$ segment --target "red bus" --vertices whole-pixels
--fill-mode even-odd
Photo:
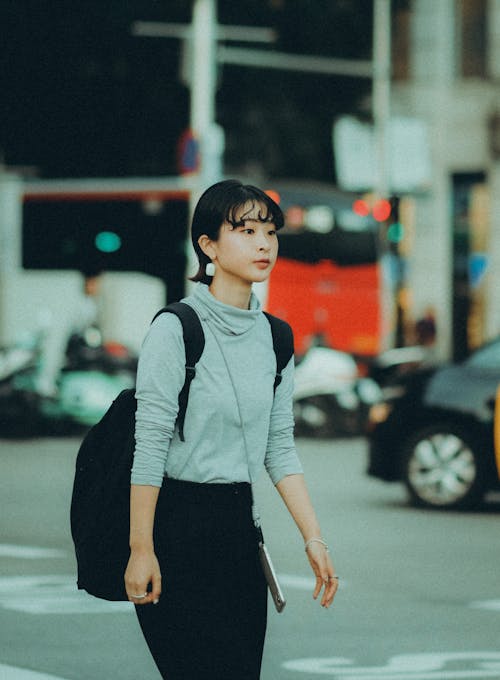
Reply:
[[[284,229],[280,234],[280,255],[268,286],[266,305],[267,310],[287,320],[294,329],[297,354],[302,355],[312,343],[318,340],[327,346],[361,357],[375,356],[391,345],[391,331],[393,316],[391,312],[391,293],[380,248],[378,235],[379,225],[371,215],[360,216],[351,209],[356,196],[330,189],[306,190],[294,187],[279,188],[278,191],[286,220]]]

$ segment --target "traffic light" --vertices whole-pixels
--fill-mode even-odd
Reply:
[[[389,199],[377,199],[374,194],[367,194],[355,200],[352,205],[353,212],[359,216],[366,217],[371,214],[375,221],[385,226],[385,238],[394,248],[405,239],[405,228],[400,217],[400,198],[394,195]]]
[[[387,240],[392,243],[398,244],[403,240],[404,236],[404,228],[400,221],[396,221],[388,226],[387,233]]]
[[[387,199],[378,199],[372,194],[366,194],[361,198],[357,199],[353,202],[352,209],[354,213],[362,217],[366,217],[371,214],[376,222],[385,222],[390,216],[392,207],[391,202]]]
[[[391,208],[389,216],[388,215],[386,237],[388,241],[396,246],[402,241],[405,235],[404,227],[400,219],[400,198],[395,196],[391,198],[390,204]]]
[[[98,251],[105,253],[111,253],[119,251],[121,249],[123,242],[121,237],[116,233],[112,231],[100,231],[96,236],[94,242],[96,247]]]
[[[374,218],[377,222],[384,222],[388,220],[391,214],[391,204],[389,200],[385,199],[378,199],[374,204],[372,209],[372,213]]]

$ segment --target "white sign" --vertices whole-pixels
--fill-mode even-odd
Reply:
[[[391,192],[395,194],[426,190],[430,187],[432,178],[430,152],[426,123],[417,119],[406,117],[394,117],[389,120],[387,131],[387,158],[388,186]],[[373,126],[361,122],[352,116],[343,116],[335,122],[333,128],[333,144],[338,185],[349,191],[368,191],[377,186],[377,174],[379,170],[376,152],[376,143]]]

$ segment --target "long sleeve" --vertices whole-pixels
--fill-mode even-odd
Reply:
[[[273,351],[270,325],[255,300],[252,308],[244,310],[226,305],[215,299],[204,284],[199,284],[194,294],[186,299],[199,316],[204,334],[204,347],[202,355],[196,366],[196,375],[191,384],[182,440],[175,425],[178,412],[178,396],[185,379],[185,350],[181,322],[174,314],[163,314],[152,324],[141,350],[137,379],[136,447],[131,479],[133,485],[161,486],[165,475],[171,478],[202,483],[229,483],[255,480],[264,465],[275,484],[286,476],[303,472],[293,442],[293,358],[283,371],[283,378],[273,398],[272,388],[276,367],[276,357]]]
[[[296,474],[301,474],[303,470],[295,448],[293,433],[294,428],[293,409],[294,367],[294,358],[292,357],[282,374],[282,380],[276,391],[271,414],[270,425],[265,460],[265,467],[273,483],[276,484],[287,475]]]
[[[152,325],[144,341],[139,358],[136,386],[137,409],[136,416],[136,445],[131,480],[132,484],[161,486],[164,474],[166,461],[178,411],[178,395],[183,386],[185,374],[185,352],[182,334],[182,326],[178,318],[172,314],[162,314]]]

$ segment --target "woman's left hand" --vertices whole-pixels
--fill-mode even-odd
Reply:
[[[312,598],[317,599],[322,589],[324,589],[321,599],[321,605],[327,609],[332,603],[338,588],[338,578],[335,577],[335,572],[331,558],[326,548],[322,543],[317,542],[313,542],[308,545],[306,552],[310,563],[316,578],[316,583]]]

